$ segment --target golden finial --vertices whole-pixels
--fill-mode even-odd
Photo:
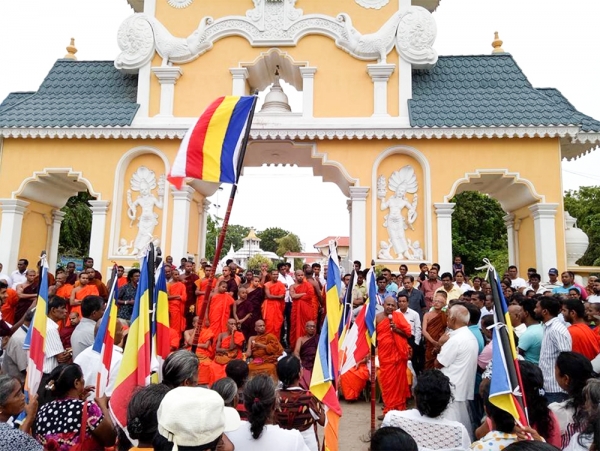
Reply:
[[[493,49],[492,54],[503,53],[505,53],[501,46],[502,46],[503,42],[503,41],[499,39],[499,34],[496,30],[496,32],[494,32],[494,40],[492,44]]]
[[[65,59],[77,60],[77,57],[74,55],[76,54],[78,50],[75,46],[75,39],[71,37],[70,41],[70,45],[66,47],[68,53],[64,56],[64,60]]]

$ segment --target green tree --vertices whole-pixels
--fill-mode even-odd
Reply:
[[[61,227],[59,239],[59,255],[73,257],[83,257],[88,255],[92,220],[92,215],[88,201],[94,199],[86,190],[68,199],[66,204],[61,210],[65,215]]]
[[[508,257],[507,233],[505,224],[502,218],[505,214],[498,201],[482,193],[473,191],[467,191],[455,196],[452,200],[456,204],[452,219],[452,238],[453,254],[461,256],[467,274],[471,275],[475,274],[475,268],[481,266],[483,258],[488,258],[501,274],[508,265]]]
[[[243,240],[248,234],[251,228],[239,225],[230,224],[227,230],[221,255],[222,258],[229,250],[232,244],[236,251],[240,249],[243,245]],[[221,222],[218,217],[209,215],[207,219],[207,228],[206,257],[210,262],[214,257],[216,243],[221,230]]]
[[[288,252],[302,252],[302,244],[300,239],[296,234],[290,233],[285,236],[277,239],[276,238],[277,247],[276,254],[282,257]]]
[[[577,262],[580,266],[600,266],[600,186],[592,186],[590,187],[582,187],[578,190],[570,191],[566,192],[564,198],[564,208],[572,216],[577,219],[577,226],[581,228],[588,236],[589,240],[589,246],[586,252]]]
[[[276,227],[271,227],[257,233],[257,235],[261,240],[260,246],[262,250],[269,252],[277,253],[278,244],[276,240],[284,237],[290,233],[289,231]]]
[[[253,256],[247,261],[247,267],[246,269],[255,271],[255,272],[260,270],[261,264],[266,263],[270,269],[271,266],[272,268],[273,263],[270,259],[262,255],[258,254]]]

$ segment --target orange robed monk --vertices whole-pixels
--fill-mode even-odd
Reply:
[[[282,282],[278,281],[279,273],[277,269],[271,271],[271,281],[266,283],[265,284],[265,300],[262,305],[262,314],[266,329],[265,328],[266,333],[275,335],[277,338],[280,334],[284,319],[285,299],[286,287]]]
[[[302,336],[305,326],[308,321],[316,321],[318,309],[315,311],[314,306],[315,290],[311,283],[305,280],[305,273],[301,270],[297,270],[295,273],[297,283],[290,287],[290,295],[292,302],[290,340],[290,348],[295,349],[297,339]]]
[[[211,380],[212,370],[211,372],[212,358],[214,355],[212,351],[213,347],[214,336],[212,330],[206,327],[200,326],[201,322],[199,317],[195,316],[193,319],[193,328],[188,330],[184,331],[184,339],[185,349],[191,350],[195,338],[195,334],[199,332],[196,354],[199,360],[198,373],[198,384],[203,385],[209,385]],[[197,327],[201,327],[200,331]]]
[[[212,331],[215,337],[218,337],[222,332],[226,332],[228,329],[227,327],[228,321],[231,316],[232,307],[235,301],[231,295],[227,293],[227,281],[222,281],[218,283],[217,290],[219,291],[211,297],[208,307],[208,326]]]
[[[172,329],[181,337],[181,333],[185,330],[185,315],[184,317],[185,306],[187,299],[187,290],[185,284],[181,281],[184,277],[174,268],[171,273],[173,282],[168,285],[168,289],[169,323],[169,327]]]
[[[266,333],[264,320],[258,320],[255,324],[255,329],[257,334],[249,339],[247,353],[252,359],[248,366],[251,377],[257,374],[265,373],[269,375],[275,380],[277,380],[276,364],[279,357],[283,354],[284,350],[279,341],[273,334]]]
[[[214,278],[212,279],[211,288],[208,288],[208,283],[209,279],[212,274],[212,268],[209,264],[204,268],[205,274],[205,278],[196,280],[195,285],[196,285],[196,289],[195,293],[197,297],[196,300],[196,311],[195,309],[197,315],[203,315],[205,308],[205,301],[208,297],[207,294],[215,288],[218,279]]]
[[[380,366],[379,381],[385,406],[384,414],[391,410],[406,410],[406,400],[410,395],[407,378],[407,364],[409,356],[409,348],[408,339],[411,335],[411,327],[401,312],[396,311],[398,307],[395,297],[389,296],[384,300],[384,311],[376,315],[377,348]]]
[[[7,296],[4,302],[0,308],[1,315],[3,320],[10,324],[15,324],[15,312],[16,306],[19,300],[18,294],[14,289],[10,288],[6,288],[6,294]]]
[[[228,330],[220,334],[217,339],[215,358],[211,367],[211,372],[212,370],[210,385],[217,380],[226,377],[225,366],[232,360],[242,358],[242,349],[245,339],[243,334],[237,330],[237,321],[231,317],[227,323]]]
[[[82,317],[81,309],[81,305],[82,301],[86,296],[90,295],[94,295],[99,296],[99,291],[95,285],[90,285],[88,279],[88,274],[84,272],[79,274],[79,285],[72,290],[70,298],[71,312],[77,312],[80,317]]]

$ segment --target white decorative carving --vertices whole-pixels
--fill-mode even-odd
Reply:
[[[119,242],[119,247],[117,248],[116,255],[121,256],[125,256],[130,254],[129,250],[133,248],[133,240],[128,243],[126,239],[125,238],[121,238]]]
[[[192,4],[193,0],[167,0],[168,4],[173,7],[179,9],[184,8]]]
[[[417,196],[418,184],[416,175],[412,166],[407,165],[392,173],[386,187],[395,194],[386,199],[385,180],[384,175],[378,176],[377,187],[377,196],[381,202],[380,207],[382,211],[389,209],[389,213],[384,216],[384,227],[388,229],[389,243],[399,259],[416,260],[415,253],[422,253],[418,241],[416,250],[406,238],[405,231],[409,228],[414,231],[413,225],[417,218]],[[380,253],[391,254],[390,246],[382,246]],[[411,202],[406,198],[406,194],[413,194]],[[408,210],[406,217],[402,214],[404,209]]]
[[[381,9],[381,8],[389,3],[389,0],[355,0],[357,4],[363,7],[370,9]]]
[[[158,225],[158,214],[154,212],[154,206],[162,210],[165,191],[165,174],[161,175],[158,180],[157,198],[151,193],[157,186],[155,172],[141,165],[133,175],[130,181],[131,189],[127,190],[128,216],[131,221],[130,228],[136,219],[138,220],[138,233],[134,241],[132,250],[130,255],[138,255],[143,252],[147,245],[156,238],[153,234],[155,226]],[[136,191],[140,193],[134,202],[132,199],[132,191]],[[137,206],[141,207],[141,214],[137,218]]]
[[[139,13],[127,18],[120,27],[118,33],[118,45],[122,51],[115,60],[115,68],[126,71],[135,71],[151,60],[155,49],[163,59],[162,65],[165,66],[173,62],[184,63],[194,60],[203,53],[203,33],[207,26],[213,21],[211,17],[204,17],[195,31],[185,39],[172,36],[168,30],[155,18]]]
[[[333,38],[337,46],[356,58],[363,60],[376,60],[385,64],[387,55],[396,44],[400,54],[418,67],[430,67],[437,59],[437,54],[431,47],[435,39],[436,29],[434,20],[430,13],[422,7],[412,6],[395,13],[377,32],[363,35],[352,26],[352,20],[347,13],[339,13],[337,18],[319,14],[304,15],[302,10],[295,7],[296,0],[253,0],[254,8],[247,11],[245,16],[229,16],[214,20],[210,17],[204,17],[200,22],[198,29],[187,38],[174,37],[157,19],[143,14],[135,14],[124,21],[118,31],[118,42],[122,53],[115,59],[115,67],[125,71],[135,71],[144,65],[152,58],[154,49],[162,56],[164,66],[172,62],[185,63],[194,60],[211,49],[216,41],[228,36],[243,36],[255,47],[294,46],[306,34],[320,34]]]
[[[416,68],[429,68],[436,64],[438,58],[437,53],[432,47],[436,39],[437,29],[435,21],[430,12],[421,7],[411,6],[401,19],[396,37],[396,43],[397,49],[404,60],[410,63]]]
[[[567,266],[578,266],[576,262],[585,254],[589,245],[589,238],[583,230],[577,227],[576,223],[577,219],[571,216],[567,210],[564,214],[566,226],[565,229],[565,242],[567,254]]]

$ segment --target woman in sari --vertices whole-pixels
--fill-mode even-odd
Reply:
[[[127,284],[118,290],[117,308],[118,307],[117,317],[125,320],[130,321],[133,310],[137,288],[140,277],[140,269],[134,268],[129,271],[127,277]]]
[[[238,295],[239,299],[233,307],[234,317],[240,326],[240,329],[244,336],[246,341],[255,334],[255,322],[262,318],[261,308],[264,300],[264,291],[260,284],[260,277],[254,276],[253,280],[248,288],[240,288]]]

